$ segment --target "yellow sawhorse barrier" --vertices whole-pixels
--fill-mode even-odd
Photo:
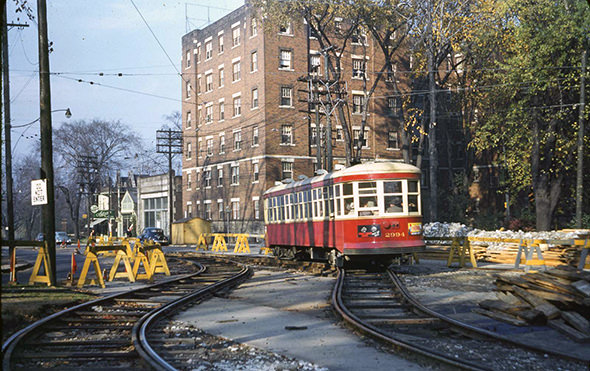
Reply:
[[[31,285],[38,282],[41,283],[45,283],[50,287],[51,283],[50,279],[51,273],[49,262],[49,257],[46,242],[43,245],[39,247],[39,251],[35,262],[31,276],[29,280],[29,284]],[[42,265],[44,268],[44,274],[39,274]]]
[[[575,240],[574,243],[575,246],[582,246],[580,261],[578,267],[579,270],[590,269],[590,260],[587,264],[586,261],[589,256],[590,249],[590,245],[588,242],[588,238],[587,238],[583,240]]]
[[[450,268],[454,260],[459,259],[459,267],[465,267],[465,259],[467,255],[473,268],[477,268],[477,264],[471,244],[468,238],[452,238],[451,248],[450,248],[448,261],[447,262],[447,266]]]
[[[165,275],[170,276],[170,271],[164,254],[159,244],[154,244],[149,250],[148,254],[150,265],[151,273],[152,277],[155,273],[165,273]]]
[[[120,249],[116,251],[114,263],[111,268],[108,281],[110,282],[117,278],[127,278],[131,282],[135,282],[135,278],[133,274],[131,263],[134,257],[133,251],[128,241],[124,241],[122,245],[120,245]],[[119,267],[122,260],[124,264],[125,272],[118,272]]]
[[[135,260],[133,268],[133,274],[136,280],[139,279],[146,279],[152,282],[153,275],[149,259],[149,248],[147,248],[148,243],[142,244],[136,241],[135,248]],[[139,273],[140,265],[143,265],[145,273]]]
[[[265,255],[272,254],[272,248],[265,246],[261,248],[260,251],[262,253]]]
[[[237,237],[236,238],[236,245],[234,249],[234,253],[250,253],[250,250],[248,240],[248,235],[246,234],[237,234],[233,236]]]
[[[215,233],[211,235],[215,236],[214,237],[213,245],[212,246],[211,251],[227,251],[227,245],[223,234]]]
[[[197,253],[201,247],[204,251],[208,250],[208,237],[210,237],[210,235],[208,234],[201,233],[199,237],[198,242],[196,248]]]
[[[542,240],[529,240],[521,239],[519,242],[519,247],[517,255],[515,261],[514,267],[518,269],[521,262],[522,255],[524,252],[525,264],[525,272],[529,272],[531,266],[543,266],[546,271],[547,269],[546,265],[540,246],[542,244],[546,244],[546,241]],[[537,255],[537,259],[533,259],[533,254],[536,250]]]
[[[93,267],[96,275],[96,279],[92,278],[88,284],[93,285],[99,284],[101,288],[105,288],[104,280],[98,257],[99,252],[101,247],[95,246],[89,246],[79,280],[76,287],[81,288],[85,285],[88,273],[91,266]]]

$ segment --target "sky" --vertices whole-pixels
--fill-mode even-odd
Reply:
[[[47,0],[48,37],[53,49],[50,55],[51,87],[51,107],[53,111],[70,108],[72,116],[69,120],[94,120],[120,121],[129,126],[144,138],[146,149],[155,148],[156,131],[166,124],[165,116],[181,110],[181,79],[177,72],[181,70],[181,37],[191,30],[201,28],[243,5],[243,0],[162,1],[150,0]],[[27,5],[32,9],[33,21],[24,14],[15,12],[16,0],[7,0],[7,23],[28,23],[29,27],[8,29],[10,78],[11,124],[15,126],[27,124],[39,118],[38,37],[36,0],[28,0]],[[27,128],[13,128],[12,140],[15,157],[27,153],[38,139],[39,127],[38,122]],[[52,114],[53,128],[59,127],[66,119],[63,110]]]

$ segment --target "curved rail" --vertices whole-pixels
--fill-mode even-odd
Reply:
[[[407,342],[392,335],[384,333],[377,328],[363,321],[352,313],[344,304],[342,297],[342,291],[345,274],[345,270],[339,269],[336,283],[332,295],[332,303],[337,312],[341,315],[344,320],[361,331],[373,337],[398,347],[421,355],[446,364],[457,367],[470,370],[490,370],[474,363],[450,358],[441,353],[435,352],[425,347]]]
[[[242,280],[246,278],[251,272],[249,267],[243,265],[243,269],[235,275],[210,285],[191,294],[185,296],[177,301],[171,302],[149,313],[140,319],[134,326],[132,330],[132,339],[136,350],[144,360],[153,368],[159,370],[177,370],[175,368],[158,355],[158,354],[151,346],[147,338],[147,333],[152,326],[161,318],[174,312],[184,305],[211,295],[218,290],[238,284]]]

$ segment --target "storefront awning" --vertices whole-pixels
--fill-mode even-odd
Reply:
[[[99,224],[107,220],[107,218],[100,218],[93,220],[90,224],[90,226],[91,228],[98,224]]]

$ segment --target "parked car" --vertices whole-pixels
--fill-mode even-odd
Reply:
[[[142,232],[138,237],[142,242],[146,240],[150,240],[164,246],[169,244],[169,240],[167,236],[165,236],[163,231],[161,228],[150,227],[144,228]]]
[[[56,244],[60,244],[64,243],[69,244],[72,242],[66,232],[61,231],[57,231],[56,230],[55,235]]]

